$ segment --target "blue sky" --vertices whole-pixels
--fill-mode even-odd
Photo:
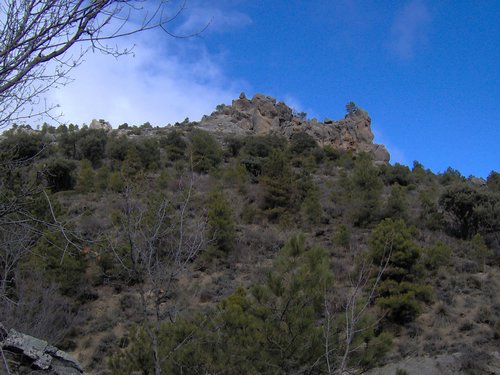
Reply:
[[[422,0],[385,1],[351,0],[216,0],[209,1],[188,0],[187,7],[180,18],[171,24],[171,30],[180,34],[194,32],[210,22],[209,28],[197,37],[183,40],[156,33],[144,34],[122,43],[135,43],[134,55],[116,60],[107,56],[89,54],[85,63],[74,72],[74,83],[51,94],[51,99],[60,104],[66,122],[87,123],[93,118],[105,118],[116,126],[124,122],[140,124],[147,121],[160,126],[190,117],[195,120],[212,111],[216,104],[227,103],[244,91],[250,96],[258,92],[273,96],[319,120],[344,117],[346,103],[352,100],[370,113],[376,142],[385,144],[391,154],[391,161],[410,165],[417,160],[435,172],[440,172],[451,166],[466,176],[472,175],[486,177],[492,169],[500,171],[500,1]]]

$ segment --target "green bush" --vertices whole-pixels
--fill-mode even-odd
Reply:
[[[383,187],[382,181],[378,174],[378,171],[369,157],[362,155],[356,160],[351,178],[351,185],[353,189],[351,193],[354,198],[351,204],[351,215],[353,222],[356,226],[364,227],[368,226],[378,220],[380,216],[381,195]]]
[[[245,144],[241,152],[249,156],[261,158],[266,158],[270,156],[274,150],[279,150],[283,151],[286,146],[286,141],[284,138],[273,135],[269,135],[265,136],[253,136],[245,138]]]
[[[72,190],[75,184],[75,180],[73,174],[74,170],[76,169],[76,165],[73,161],[59,158],[57,159],[51,159],[44,165],[45,169],[45,173],[47,184],[50,188],[52,192],[56,192],[66,190]]]
[[[120,136],[118,137],[110,137],[106,145],[105,153],[107,158],[112,159],[119,161],[124,161],[127,155],[128,149],[130,145],[129,137],[124,136]]]
[[[439,204],[446,214],[447,223],[451,233],[462,239],[471,239],[477,232],[490,233],[500,231],[500,195],[481,190],[464,183],[450,185],[439,198]]]
[[[222,150],[216,139],[208,132],[200,130],[194,130],[190,135],[193,170],[203,173],[206,173],[219,165],[222,160]]]
[[[84,193],[91,192],[95,189],[95,174],[90,161],[86,159],[80,161],[79,173],[77,178],[76,187],[77,191]]]
[[[406,166],[397,163],[393,166],[389,165],[385,165],[381,166],[382,177],[384,181],[385,185],[389,185],[397,184],[401,186],[406,186],[410,185],[413,181],[412,176],[410,169]]]
[[[121,166],[121,175],[126,179],[134,179],[138,178],[142,176],[143,166],[141,158],[138,149],[132,145],[128,149],[126,157]]]
[[[291,212],[296,212],[300,206],[301,201],[295,175],[292,170],[287,156],[283,151],[275,150],[266,161],[263,170],[263,174],[259,179],[264,188],[262,203],[262,208],[267,214],[270,220],[275,222],[287,220]]]
[[[300,155],[305,154],[309,154],[319,147],[316,141],[313,137],[308,134],[304,132],[296,132],[291,135],[290,140],[290,151],[294,154]]]
[[[234,220],[229,202],[225,198],[222,190],[215,190],[210,193],[208,200],[208,215],[209,237],[214,239],[212,247],[216,254],[220,253],[226,255],[234,248],[236,235]]]
[[[53,233],[45,231],[43,236],[38,240],[30,257],[25,266],[26,270],[33,269],[41,271],[47,281],[59,284],[61,292],[65,295],[76,296],[80,293],[85,285],[85,278],[86,262],[84,256],[80,250],[75,248],[70,245],[66,246],[65,240],[64,236],[59,233]]]
[[[427,269],[431,270],[435,270],[442,266],[447,266],[450,262],[452,253],[450,248],[441,241],[439,241],[432,246],[424,249],[423,260],[424,264]]]
[[[493,254],[492,250],[488,248],[483,238],[480,234],[476,234],[470,241],[470,252],[471,258],[475,260],[480,266],[483,271],[486,264],[488,260]]]
[[[109,166],[103,165],[97,170],[95,177],[95,188],[99,191],[105,191],[108,187],[108,185],[110,177],[110,171],[108,167]]]
[[[165,149],[167,156],[168,160],[173,161],[179,160],[184,158],[188,145],[186,139],[181,131],[177,130],[171,130],[167,136],[160,139],[160,146]]]
[[[336,228],[334,239],[335,244],[344,248],[347,249],[349,248],[351,239],[351,234],[349,228],[344,224],[339,224]]]
[[[109,180],[108,187],[111,191],[119,193],[124,191],[125,185],[121,173],[118,171],[114,171],[111,175]]]
[[[156,139],[152,138],[143,138],[133,143],[133,147],[136,148],[141,160],[144,169],[153,170],[158,170],[160,163],[160,150],[159,143]]]
[[[90,129],[81,129],[78,135],[78,139],[76,143],[76,146],[78,150],[78,155],[80,159],[85,159],[90,160],[93,166],[97,166],[104,157],[106,148],[107,139],[107,135],[106,131],[102,130]]]
[[[15,133],[7,133],[7,136],[0,141],[0,153],[4,155],[8,155],[8,159],[19,161],[23,160],[24,161],[30,160],[41,153],[45,146],[42,135],[37,133],[33,134],[25,131],[19,131]]]
[[[492,191],[498,193],[500,193],[500,173],[499,173],[495,171],[490,171],[492,172],[488,175],[487,182],[487,187]]]
[[[244,141],[243,138],[235,136],[229,136],[224,139],[225,147],[225,152],[228,157],[237,157],[239,154],[244,145]]]
[[[219,304],[214,313],[209,313],[209,318],[196,316],[191,320],[179,319],[174,323],[166,322],[162,324],[159,337],[160,355],[163,360],[162,371],[166,373],[222,373],[229,374],[252,373],[297,373],[316,364],[320,374],[324,360],[319,366],[316,361],[323,355],[323,330],[317,323],[324,310],[324,290],[331,286],[332,276],[328,268],[328,255],[324,249],[317,247],[307,248],[303,236],[296,236],[285,245],[266,281],[249,290],[240,288]],[[153,364],[152,342],[144,327],[135,327],[130,334],[130,343],[126,349],[112,358],[109,365],[113,375],[137,371],[152,373]]]
[[[385,217],[388,218],[408,220],[408,211],[407,192],[405,188],[397,184],[392,186],[390,194],[383,211]]]
[[[429,301],[432,295],[432,287],[421,284],[422,273],[420,263],[421,249],[413,242],[414,229],[407,227],[403,220],[385,219],[373,230],[369,240],[370,256],[374,265],[378,267],[385,267],[378,290],[377,304],[387,311],[387,319],[399,324],[403,324],[414,320],[421,311],[421,301]]]

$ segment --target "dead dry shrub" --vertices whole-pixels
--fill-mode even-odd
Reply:
[[[439,327],[443,327],[447,326],[451,323],[452,319],[451,313],[450,309],[448,305],[440,301],[440,302],[436,303],[434,307],[433,324],[434,326]]]
[[[468,374],[477,374],[487,370],[487,364],[490,359],[490,355],[482,351],[468,345],[462,352],[460,359],[460,369],[463,373]]]
[[[480,323],[482,323],[490,325],[494,325],[494,318],[492,309],[488,306],[482,305],[483,306],[479,306],[476,312],[475,317],[475,322]]]

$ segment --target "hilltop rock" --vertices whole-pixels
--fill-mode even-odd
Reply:
[[[91,129],[103,130],[108,131],[112,130],[112,128],[111,124],[103,119],[98,119],[100,120],[93,119],[90,124],[89,127]]]
[[[320,122],[315,119],[307,120],[294,114],[292,109],[282,102],[278,102],[273,97],[257,94],[250,100],[242,93],[238,99],[232,101],[230,106],[221,105],[209,116],[204,116],[198,126],[201,129],[217,133],[240,136],[247,135],[266,135],[272,133],[283,136],[290,139],[291,135],[298,132],[304,132],[310,135],[323,147],[329,145],[340,150],[350,150],[356,152],[366,152],[372,155],[376,162],[388,162],[390,158],[389,154],[384,145],[373,144],[373,134],[371,130],[371,119],[367,113],[361,109],[351,112],[343,119],[336,121],[329,119]]]
[[[83,370],[78,362],[66,353],[51,345],[45,341],[16,331],[12,328],[8,333],[0,323],[0,344],[11,374],[26,374],[30,373],[54,375],[79,375],[83,374]],[[3,374],[5,363],[0,363],[0,373]]]

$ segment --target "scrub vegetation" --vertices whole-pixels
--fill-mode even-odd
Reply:
[[[288,141],[275,135],[217,138],[187,122],[166,128],[128,126],[109,131],[62,125],[35,131],[24,125],[5,131],[0,141],[0,319],[5,325],[48,340],[75,355],[89,373],[110,374],[262,374],[340,374],[346,371],[359,372],[406,357],[477,351],[487,354],[499,347],[500,307],[500,175],[493,170],[487,180],[465,177],[453,169],[436,175],[416,161],[412,167],[374,163],[368,155],[320,147],[306,133],[297,133]]]

